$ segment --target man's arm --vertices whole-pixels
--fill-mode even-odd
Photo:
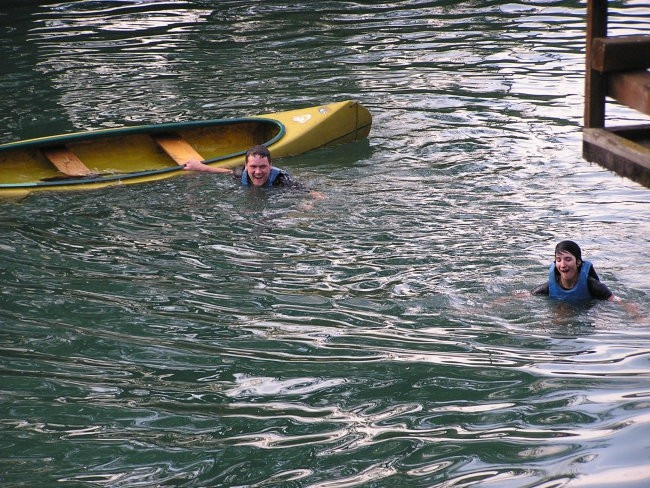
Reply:
[[[232,174],[233,171],[229,169],[216,166],[211,166],[195,160],[188,160],[183,167],[184,170],[189,171],[197,171],[215,173],[227,173]]]
[[[320,192],[312,190],[306,187],[301,183],[295,180],[292,175],[285,171],[281,171],[283,172],[275,179],[274,186],[279,186],[292,188],[306,192],[308,192],[314,200],[321,200],[325,199],[325,195]]]

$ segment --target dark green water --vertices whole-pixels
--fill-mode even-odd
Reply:
[[[377,2],[123,1],[9,2],[0,7],[0,141],[125,125],[257,114],[351,98],[361,101],[375,116],[370,139],[276,162],[327,197],[321,201],[290,192],[250,193],[219,176],[188,174],[162,182],[90,192],[39,195],[0,204],[0,486],[367,487],[646,487],[650,482],[650,305],[650,191],[581,159],[584,1],[468,2],[417,1]],[[577,240],[606,283],[637,310],[609,302],[568,310],[540,298],[510,298],[544,281],[555,243],[565,237]],[[648,33],[647,3],[613,2],[613,33]],[[637,122],[635,115],[612,106],[612,122]]]

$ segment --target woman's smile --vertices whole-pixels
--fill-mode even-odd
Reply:
[[[561,252],[556,255],[555,262],[556,268],[560,274],[561,282],[562,287],[568,289],[573,288],[577,281],[578,273],[578,262],[572,254],[568,252]]]

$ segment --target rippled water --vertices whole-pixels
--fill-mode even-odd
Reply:
[[[256,114],[352,98],[361,101],[375,116],[370,139],[277,162],[326,198],[317,201],[302,193],[250,193],[217,176],[189,174],[161,182],[89,192],[46,194],[0,203],[0,399],[0,486],[351,486],[644,487],[650,483],[647,439],[650,434],[650,306],[650,192],[580,158],[585,3],[573,1],[480,2],[422,1],[372,2],[126,1],[10,2],[0,9],[1,141],[132,124]],[[626,304],[600,303],[577,309],[562,308],[539,298],[515,298],[517,292],[543,282],[556,240],[577,239],[603,279]],[[612,34],[648,33],[647,3],[612,2]],[[614,124],[644,120],[620,107],[608,111]]]

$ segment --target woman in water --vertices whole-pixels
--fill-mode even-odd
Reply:
[[[605,284],[601,283],[599,278],[590,262],[582,260],[580,247],[574,241],[562,241],[555,247],[555,262],[550,265],[548,282],[538,286],[530,292],[534,295],[547,295],[551,298],[563,301],[577,302],[595,299],[614,301],[619,301]]]

